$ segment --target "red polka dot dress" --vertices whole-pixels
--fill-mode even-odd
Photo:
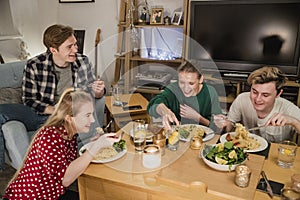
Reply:
[[[72,161],[77,158],[78,151],[77,146],[78,148],[76,136],[68,140],[66,128],[62,127],[45,127],[39,132],[32,145],[24,165],[15,179],[9,185],[4,196],[9,199],[30,199],[34,200],[47,199],[58,199],[59,196],[64,193],[66,188],[62,185],[62,181],[67,168]]]

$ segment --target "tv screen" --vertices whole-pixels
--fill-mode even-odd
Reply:
[[[299,52],[300,34],[299,30],[300,20],[300,1],[255,1],[191,1],[189,41],[189,59],[201,61],[212,59],[220,72],[226,72],[249,73],[258,68],[265,65],[277,66],[287,74],[287,75],[297,77],[299,69]],[[204,64],[203,69],[207,68]],[[203,46],[204,50],[200,50]]]

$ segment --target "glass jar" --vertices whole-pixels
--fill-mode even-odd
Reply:
[[[291,178],[292,185],[292,189],[295,190],[295,191],[300,193],[300,174],[293,174]]]
[[[249,185],[251,174],[251,169],[245,165],[239,165],[236,167],[235,174],[235,182],[237,186],[242,187],[247,187]]]

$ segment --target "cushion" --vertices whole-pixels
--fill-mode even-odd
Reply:
[[[0,104],[9,103],[22,103],[22,92],[21,87],[17,88],[0,88]]]

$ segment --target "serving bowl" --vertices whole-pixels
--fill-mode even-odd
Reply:
[[[199,157],[203,159],[204,163],[213,169],[220,171],[234,171],[237,166],[245,163],[247,159],[247,155],[245,153],[245,159],[235,164],[219,164],[210,160],[206,158],[206,156],[211,149],[215,146],[217,145],[215,144],[213,145],[206,145],[202,148],[200,152],[200,156]]]

